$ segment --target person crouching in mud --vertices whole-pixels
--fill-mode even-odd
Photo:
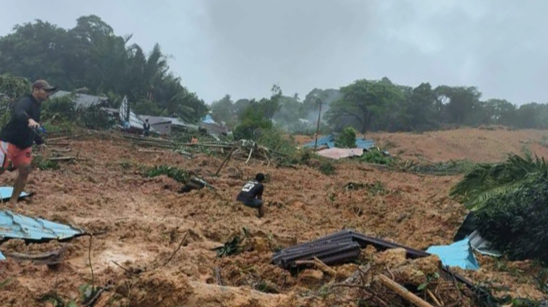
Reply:
[[[237,200],[241,202],[246,206],[258,209],[258,214],[259,218],[264,217],[264,209],[263,205],[262,196],[264,189],[263,182],[265,178],[264,174],[258,173],[255,178],[255,180],[247,182],[243,187],[237,197]]]

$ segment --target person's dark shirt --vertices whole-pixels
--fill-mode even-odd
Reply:
[[[257,181],[248,181],[243,187],[238,195],[237,200],[241,201],[243,200],[247,200],[254,199],[257,197],[261,199],[264,188],[263,184]]]
[[[28,120],[32,119],[39,124],[40,118],[41,104],[31,95],[22,98],[15,103],[12,112],[11,118],[0,134],[0,140],[10,143],[21,149],[31,147],[34,141],[35,141],[38,146],[44,143],[41,137],[30,128],[28,126]]]
[[[150,129],[150,124],[145,122],[143,125],[143,129],[146,131],[149,131]]]

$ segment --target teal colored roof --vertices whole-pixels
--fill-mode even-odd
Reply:
[[[0,187],[0,199],[3,201],[8,201],[11,197],[13,193],[13,187]],[[25,192],[21,192],[20,197],[21,198],[27,197],[31,195],[30,194]]]
[[[335,148],[334,141],[335,143],[335,139],[333,135],[329,135],[319,138],[317,141],[317,146],[322,146],[326,145],[330,148]],[[356,148],[368,149],[374,146],[374,141],[372,140],[366,140],[361,138],[357,138],[356,141]],[[311,141],[311,142],[304,144],[303,147],[314,147],[315,143],[315,141]]]
[[[54,239],[61,240],[66,239],[83,234],[82,230],[71,226],[58,223],[39,218],[33,218],[22,215],[16,214],[10,211],[0,211],[0,239],[20,239],[34,241],[38,241]]]

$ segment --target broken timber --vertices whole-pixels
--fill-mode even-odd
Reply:
[[[357,258],[361,251],[361,248],[365,248],[369,245],[373,246],[378,250],[384,250],[396,248],[403,248],[406,252],[407,258],[420,258],[432,255],[424,251],[418,250],[399,244],[368,236],[349,230],[343,230],[338,232],[307,242],[284,249],[276,253],[272,257],[272,263],[286,269],[293,269],[301,267],[310,262],[299,262],[303,260],[311,260],[316,257],[324,263],[328,265],[338,264],[351,261]],[[441,267],[442,276],[448,278],[452,278],[464,284],[470,289],[477,292],[480,295],[487,295],[486,291],[477,287],[472,282],[460,275],[451,271],[448,267]]]
[[[14,252],[4,252],[3,254],[7,257],[12,258],[18,261],[30,261],[36,264],[53,265],[61,263],[63,255],[66,249],[66,245],[58,250],[51,252],[42,253],[38,254],[30,254]]]

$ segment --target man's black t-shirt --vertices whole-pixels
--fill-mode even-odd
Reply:
[[[22,150],[31,146],[35,140],[38,145],[43,143],[43,139],[30,128],[28,126],[28,120],[31,118],[38,123],[40,122],[40,111],[41,107],[39,102],[31,95],[22,98],[15,103],[10,121],[8,123],[2,130],[0,137],[1,140],[12,144]]]
[[[255,181],[249,181],[244,185],[236,199],[240,201],[254,199],[258,196],[258,197],[262,197],[263,189],[264,191],[264,187],[261,182]]]

